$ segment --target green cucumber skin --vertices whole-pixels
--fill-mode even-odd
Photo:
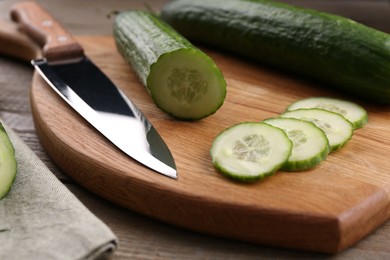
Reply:
[[[150,72],[150,68],[158,59],[162,55],[176,50],[190,48],[195,48],[192,44],[166,25],[155,16],[147,12],[139,11],[128,11],[119,13],[116,17],[113,27],[114,38],[118,49],[128,62],[129,61],[142,82],[147,87],[147,78]]]
[[[113,33],[116,45],[118,50],[125,59],[130,64],[142,83],[146,88],[152,97],[156,105],[165,112],[177,119],[192,121],[204,118],[216,112],[223,104],[226,94],[226,83],[222,73],[211,58],[193,45],[185,38],[179,34],[171,27],[154,14],[145,11],[133,10],[129,10],[118,14],[113,25]],[[159,94],[158,91],[154,91],[149,88],[150,78],[151,72],[158,62],[160,58],[168,56],[175,52],[182,50],[189,50],[191,54],[206,60],[210,66],[214,70],[214,74],[218,79],[222,88],[220,100],[212,100],[213,106],[209,112],[196,117],[191,116],[187,117],[181,115],[179,116],[171,111],[167,111],[164,107],[160,106],[156,98]]]
[[[390,104],[390,35],[380,31],[370,28],[346,18],[317,11],[265,0],[178,0],[169,3],[162,8],[161,18],[190,40],[210,45],[268,64],[295,72],[326,83],[338,89],[360,98],[378,103]]]

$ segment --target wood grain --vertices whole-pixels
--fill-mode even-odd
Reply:
[[[62,180],[69,189],[97,216],[112,229],[119,239],[119,246],[110,259],[211,259],[215,260],[236,259],[244,260],[265,259],[376,259],[390,259],[390,220],[364,239],[352,247],[336,255],[328,256],[321,254],[282,249],[214,237],[197,233],[174,227],[117,206],[85,190],[74,182],[53,164],[37,138],[30,112],[28,94],[31,83],[32,67],[1,55],[0,60],[0,116],[50,168],[55,175]],[[161,0],[131,1],[113,0],[109,1],[97,0],[93,2],[74,0],[63,1],[57,0],[36,0],[42,4],[56,17],[61,21],[70,32],[78,34],[111,34],[111,20],[106,18],[106,14],[113,10],[121,10],[129,8],[144,8],[145,1],[156,11],[167,1]],[[282,0],[292,3],[345,15],[377,28],[382,28],[385,32],[390,32],[389,14],[390,6],[388,0]],[[2,0],[0,4],[0,17],[5,18],[9,17],[8,11],[10,6],[20,0]]]
[[[57,97],[38,76],[34,75],[31,93],[32,108],[36,127],[42,143],[55,162],[77,182],[103,197],[122,206],[174,225],[209,234],[269,245],[323,252],[337,252],[351,246],[387,220],[390,214],[390,177],[388,173],[387,159],[390,154],[390,140],[387,136],[389,109],[375,106],[356,100],[368,109],[370,122],[365,128],[358,130],[345,148],[329,156],[327,160],[314,170],[292,174],[280,172],[264,181],[249,185],[237,184],[224,178],[214,170],[209,155],[209,148],[214,137],[225,128],[238,122],[259,120],[278,115],[292,102],[303,97],[323,95],[343,97],[340,93],[334,92],[319,85],[209,50],[206,50],[214,59],[224,74],[228,84],[228,95],[224,105],[215,115],[198,122],[179,122],[167,116],[154,106],[151,99],[130,68],[117,53],[111,37],[93,37],[81,36],[77,39],[82,43],[87,53],[136,104],[148,117],[170,147],[178,167],[179,179],[175,181],[154,173],[131,160],[119,152]]]

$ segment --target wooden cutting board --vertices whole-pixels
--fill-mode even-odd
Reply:
[[[179,176],[177,181],[155,173],[125,156],[99,134],[54,93],[35,72],[32,82],[31,101],[35,124],[42,143],[59,167],[81,185],[112,202],[162,221],[207,234],[274,246],[332,253],[338,252],[354,244],[390,218],[390,134],[390,108],[377,106],[344,96],[323,86],[222,53],[205,49],[221,69],[227,81],[228,91],[225,103],[216,114],[197,122],[183,122],[172,119],[155,106],[146,90],[140,83],[130,67],[117,52],[112,38],[108,36],[81,36],[77,39],[85,47],[87,55],[105,72],[144,113],[164,139],[171,150],[176,162]],[[258,121],[281,114],[288,105],[299,99],[312,96],[331,96],[349,99],[363,105],[369,112],[369,123],[363,128],[356,131],[351,141],[342,149],[328,156],[326,160],[313,170],[295,173],[279,172],[263,181],[252,184],[243,184],[230,181],[215,171],[208,151],[216,135],[229,126],[243,121]]]

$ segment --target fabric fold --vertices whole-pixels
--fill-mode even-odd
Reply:
[[[116,248],[118,242],[114,233],[99,219],[85,207],[45,165],[9,127],[4,126],[15,148],[18,165],[18,172],[12,188],[8,195],[0,201],[0,259],[99,259],[104,256],[110,255]]]

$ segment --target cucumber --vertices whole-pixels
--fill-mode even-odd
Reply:
[[[353,124],[354,130],[363,127],[368,121],[368,116],[367,112],[364,108],[357,104],[349,101],[338,99],[326,97],[309,97],[311,98],[302,99],[295,102],[288,107],[287,106],[287,111],[291,111],[302,108],[318,108],[327,110],[341,114],[343,116]]]
[[[223,104],[226,94],[226,83],[220,70],[209,56],[193,45],[164,22],[154,15],[145,11],[131,10],[122,12],[116,16],[113,27],[113,33],[117,48],[124,58],[131,65],[143,84],[151,95],[152,99],[158,107],[175,118],[183,120],[198,120],[206,117],[216,112]]]
[[[245,122],[231,126],[220,133],[214,140],[210,152],[214,166],[222,174],[234,180],[249,182],[254,182],[274,173],[284,164],[291,154],[292,147],[292,143],[283,130],[261,122]]]
[[[304,8],[295,7],[287,4],[264,0],[180,0],[170,2],[163,7],[160,17],[168,23],[189,40],[223,49],[263,63],[288,70],[325,83],[349,94],[378,103],[390,104],[390,35],[368,27],[346,18]]]
[[[302,108],[297,110],[285,112],[280,117],[295,118],[308,121],[313,123],[324,131],[328,139],[331,151],[335,151],[343,147],[352,137],[354,129],[352,123],[339,114],[337,113],[318,108],[306,109]]]
[[[262,121],[273,126],[283,129],[293,144],[292,152],[286,163],[282,166],[282,170],[289,171],[298,171],[310,169],[317,165],[326,158],[330,150],[328,140],[323,130],[318,127],[314,124],[310,122],[293,118],[286,118],[279,117],[275,118],[270,118]]]
[[[15,156],[15,151],[13,146],[2,124],[0,122],[0,199],[6,196],[10,190],[15,179],[17,170],[17,164]]]

